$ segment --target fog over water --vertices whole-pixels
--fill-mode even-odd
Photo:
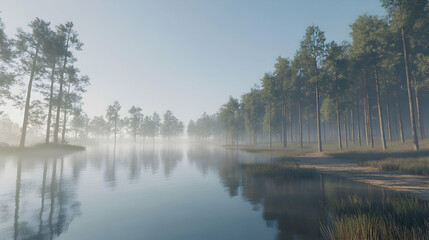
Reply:
[[[159,145],[153,146],[119,145],[115,152],[112,146],[99,144],[77,153],[47,157],[23,156],[19,158],[10,156],[1,161],[0,170],[0,239],[205,239],[321,239],[320,223],[327,222],[330,205],[349,196],[358,196],[376,203],[393,194],[389,191],[339,178],[320,175],[290,178],[265,178],[245,172],[242,164],[258,164],[277,160],[266,155],[252,154],[205,145]]]

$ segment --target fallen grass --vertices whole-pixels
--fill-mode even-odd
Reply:
[[[342,198],[332,203],[327,211],[329,212],[327,221],[321,224],[321,231],[324,239],[428,239],[429,207],[429,203],[417,199],[411,196],[393,192],[391,196],[382,197],[380,201],[375,201],[371,198],[364,199],[355,195]]]

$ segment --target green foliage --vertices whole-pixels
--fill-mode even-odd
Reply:
[[[336,115],[336,105],[334,101],[329,97],[328,97],[324,99],[321,106],[321,117],[322,121],[327,121],[335,117]]]
[[[351,25],[353,42],[351,50],[358,61],[360,61],[367,66],[372,65],[379,64],[384,53],[386,46],[386,35],[388,26],[387,21],[376,16],[364,15],[358,17],[356,21]]]
[[[118,131],[117,132],[118,125],[120,118],[119,111],[121,110],[121,106],[117,100],[112,103],[114,104],[108,106],[106,113],[106,117],[108,121],[109,127],[110,130],[114,129],[114,134],[116,135]]]
[[[182,134],[184,130],[184,126],[183,122],[180,121],[174,116],[172,111],[168,110],[167,110],[165,114],[163,116],[163,121],[160,130],[161,134],[165,137],[170,139],[175,136]]]
[[[143,121],[144,115],[143,117],[142,109],[139,107],[133,106],[129,109],[128,113],[131,115],[124,121],[126,121],[127,129],[130,135],[132,135],[135,141],[139,130],[141,127]]]
[[[230,97],[228,102],[222,106],[219,112],[219,119],[226,134],[231,136],[232,139],[236,139],[243,128],[242,114],[241,107],[237,99]]]
[[[253,89],[248,93],[242,95],[243,111],[244,119],[246,128],[249,132],[254,133],[261,128],[261,124],[263,120],[263,117],[265,112],[262,91],[258,89]]]

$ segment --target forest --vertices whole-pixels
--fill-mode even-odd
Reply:
[[[408,1],[383,0],[382,5],[386,10],[386,16],[360,15],[351,26],[351,42],[327,42],[324,32],[316,24],[308,27],[293,58],[278,57],[271,72],[264,73],[261,81],[239,99],[232,97],[213,114],[204,113],[199,119],[190,121],[186,128],[187,137],[194,141],[211,141],[224,144],[267,144],[271,149],[273,142],[280,143],[285,148],[291,143],[297,143],[301,148],[306,144],[316,143],[318,151],[323,151],[323,142],[337,142],[340,150],[352,144],[372,146],[379,143],[382,149],[387,149],[390,141],[412,141],[415,150],[419,150],[419,143],[429,132],[424,126],[428,124],[428,113],[429,57],[429,11],[427,1],[422,0]],[[0,24],[0,107],[9,101],[24,114],[21,126],[12,122],[4,111],[1,118],[2,142],[17,138],[21,147],[25,146],[28,132],[38,140],[43,138],[45,143],[67,143],[67,138],[80,139],[108,139],[113,137],[115,142],[118,134],[122,137],[128,137],[135,142],[139,139],[152,138],[162,135],[166,140],[184,134],[185,125],[169,110],[161,117],[157,112],[145,116],[141,107],[133,106],[128,110],[127,116],[120,116],[121,105],[116,101],[107,107],[105,115],[90,117],[82,109],[82,96],[90,83],[89,77],[81,73],[75,64],[78,60],[74,54],[85,46],[80,40],[72,21],[52,27],[50,22],[37,18],[29,23],[29,31],[18,29],[15,38],[7,38],[4,24]]]
[[[318,151],[323,151],[323,143],[337,141],[339,150],[352,144],[373,146],[380,143],[382,149],[387,149],[390,141],[412,141],[415,150],[419,150],[419,143],[428,133],[424,126],[427,122],[429,71],[429,10],[427,1],[399,1],[383,0],[382,5],[387,11],[386,17],[364,14],[358,17],[351,26],[351,42],[327,42],[324,32],[317,26],[313,25],[308,27],[293,58],[277,57],[273,71],[264,74],[259,85],[242,95],[240,99],[231,97],[216,114],[211,115],[203,114],[198,120],[189,122],[187,130],[188,136],[201,140],[226,138],[221,142],[234,145],[240,142],[254,144],[265,143],[272,147],[273,141],[280,142],[285,149],[290,141],[296,143],[302,148],[304,144],[316,143]]]
[[[0,111],[0,120],[1,132],[0,143],[7,144],[19,137],[19,146],[24,147],[29,132],[37,142],[44,138],[44,143],[65,144],[68,136],[81,139],[92,137],[97,140],[102,136],[107,138],[114,136],[115,144],[117,134],[128,133],[135,142],[138,137],[149,137],[153,139],[161,133],[167,140],[182,133],[185,125],[175,117],[169,109],[163,116],[163,122],[158,112],[144,117],[141,107],[133,106],[128,110],[128,116],[121,118],[119,113],[121,106],[117,100],[107,107],[105,116],[96,116],[91,119],[82,109],[83,104],[82,97],[90,83],[89,77],[80,73],[79,69],[75,65],[78,59],[73,55],[77,51],[82,51],[83,45],[71,21],[54,27],[48,22],[38,18],[29,23],[29,32],[18,28],[16,38],[8,38],[4,32],[5,25],[0,21],[0,107],[8,102],[23,112],[23,121],[21,126],[9,120],[8,112]]]

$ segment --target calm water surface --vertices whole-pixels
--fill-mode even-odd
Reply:
[[[330,176],[316,175],[311,177],[269,178],[250,174],[243,169],[243,165],[275,161],[266,156],[207,146],[118,146],[114,153],[112,147],[99,145],[87,148],[84,152],[52,157],[14,157],[0,156],[0,239],[161,239],[321,239],[321,226],[329,215],[327,206],[333,205],[344,197],[357,196],[374,201],[379,201],[392,193],[368,185]]]

